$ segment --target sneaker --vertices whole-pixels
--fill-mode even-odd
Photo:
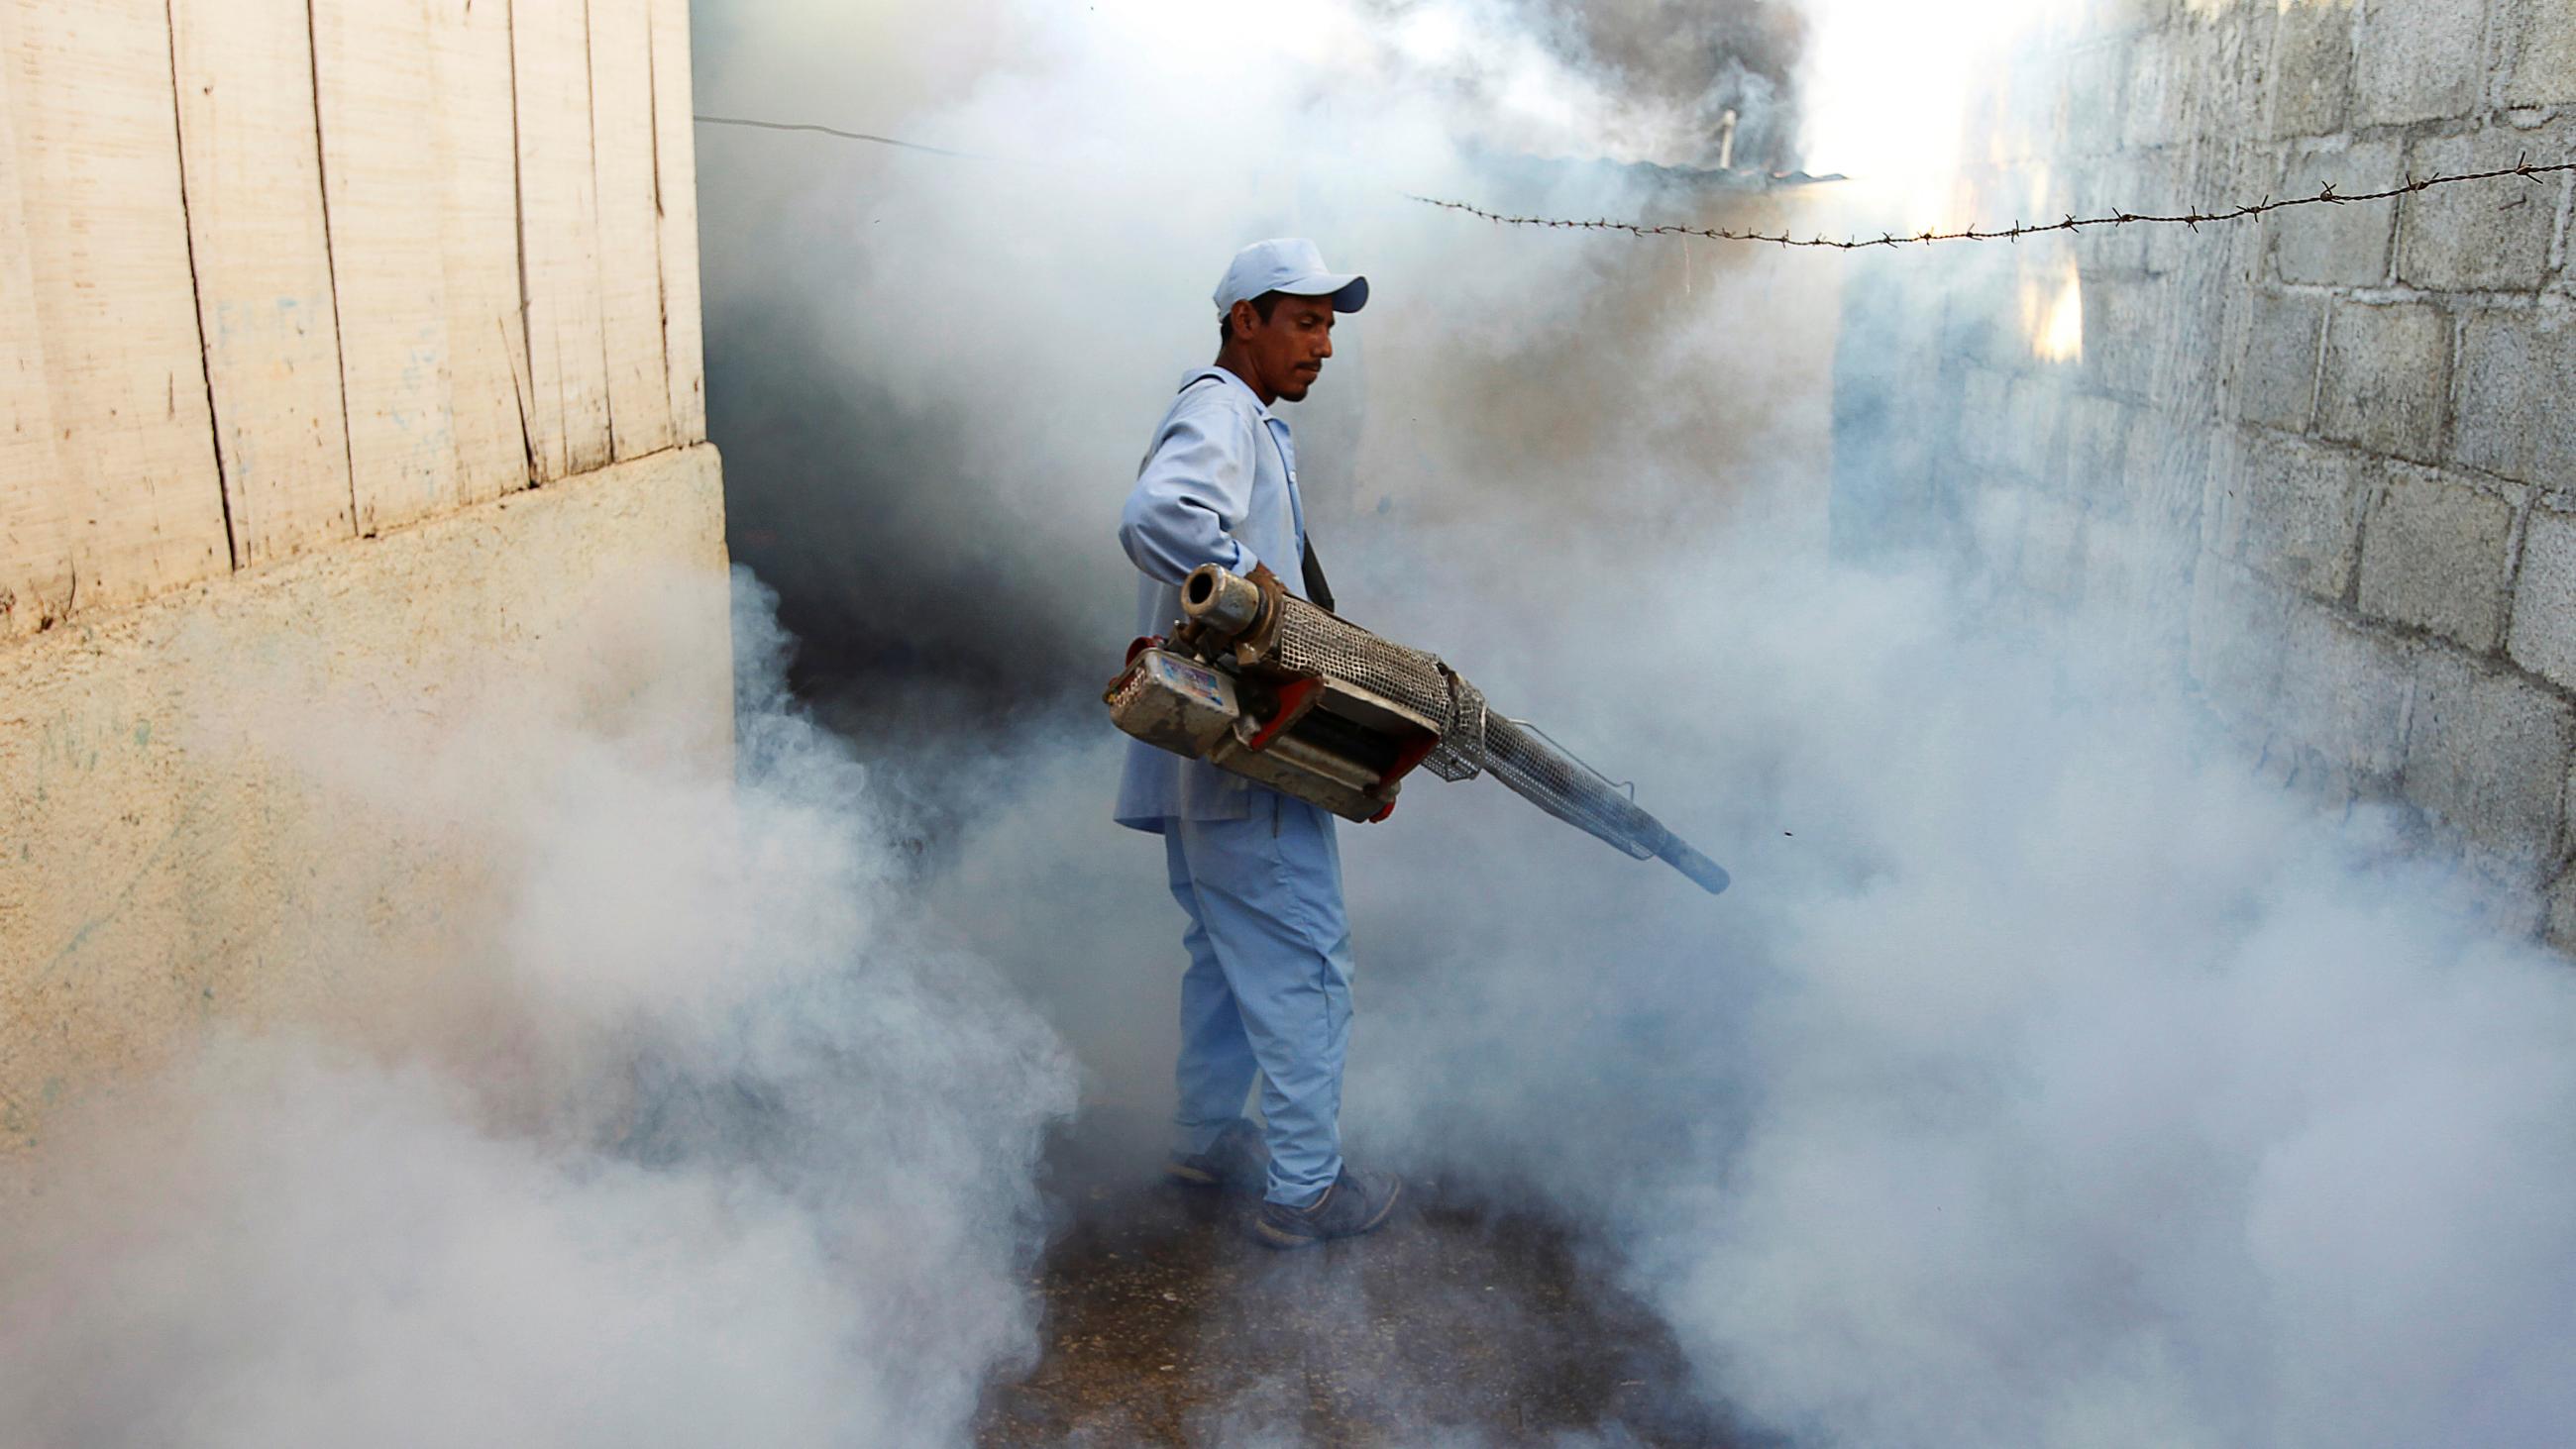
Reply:
[[[1392,1173],[1359,1173],[1345,1166],[1335,1182],[1311,1205],[1300,1209],[1265,1201],[1255,1224],[1255,1235],[1268,1247],[1286,1249],[1308,1246],[1331,1239],[1351,1237],[1374,1231],[1388,1220],[1402,1195],[1402,1180]]]
[[[1185,1186],[1243,1192],[1259,1192],[1266,1183],[1269,1157],[1258,1130],[1248,1119],[1238,1118],[1224,1127],[1209,1148],[1198,1154],[1172,1154],[1164,1172],[1168,1180]]]

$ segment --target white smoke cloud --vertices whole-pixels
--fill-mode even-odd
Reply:
[[[1314,402],[1294,411],[1305,461],[1358,459],[1321,537],[1353,616],[1430,647],[1638,787],[1643,801],[1738,872],[1718,902],[1557,827],[1489,785],[1417,786],[1391,826],[1345,832],[1363,974],[1348,1121],[1355,1152],[1587,1224],[1606,1267],[1662,1308],[1717,1394],[1802,1443],[2276,1444],[2546,1443],[2574,1406],[2547,1366],[2566,1360],[2576,1298],[2575,1168],[2549,1128],[2573,1107],[2564,964],[2489,927],[2477,894],[2367,811],[2339,822],[2260,782],[2137,648],[2171,623],[2007,608],[1974,576],[1860,573],[1817,551],[1823,405],[1793,343],[1840,326],[1820,259],[1495,229],[1412,207],[1401,194],[1520,195],[1579,216],[1658,204],[1622,179],[1489,167],[1480,148],[1627,155],[1588,78],[1520,31],[1423,6],[1317,59],[1158,11],[1096,43],[1007,9],[1035,53],[901,119],[930,141],[1045,162],[978,169],[869,159],[866,182],[813,184],[872,217],[858,311],[887,320],[833,363],[909,401],[1009,399],[981,430],[929,536],[972,552],[1004,514],[1041,535],[1027,614],[1060,613],[1112,658],[1128,592],[1106,526],[1168,379],[1206,353],[1203,280],[1240,239],[1303,229],[1378,283]],[[1151,1102],[1167,1041],[1114,1020],[1169,987],[1151,850],[1103,832],[1110,752],[1049,726],[1015,735],[938,891],[960,912],[1028,883],[1081,909],[982,914],[975,930],[1074,1038],[1109,1099]],[[1971,26],[1859,2],[1822,6],[1802,82],[1814,164],[1886,181],[1806,203],[1802,226],[1956,208],[1960,118],[1994,45],[2045,7],[1996,6]],[[1871,282],[1937,293],[1945,273],[1926,263]],[[1251,1406],[1225,1433],[1275,1432]]]
[[[2320,821],[2305,800],[2260,786],[2226,745],[2077,635],[2031,657],[1982,645],[1926,591],[1839,572],[1787,579],[1742,560],[1691,617],[1724,621],[1623,660],[1687,691],[1687,749],[1707,773],[1650,795],[1672,820],[1725,820],[1708,841],[1738,867],[1736,894],[1711,904],[1649,878],[1587,900],[1524,872],[1403,907],[1508,921],[1416,963],[1419,976],[1370,1025],[1405,1044],[1350,1087],[1378,1130],[1524,1192],[1537,1183],[1624,1245],[1630,1276],[1691,1346],[1712,1391],[1804,1442],[1983,1445],[2549,1443],[2576,1408],[2558,1365],[2576,1348],[2576,1161],[2551,1126],[2576,1107],[2576,983],[2559,957],[2494,933],[2471,886],[2403,853],[2393,826]],[[1400,845],[1372,841],[1364,879],[1381,882]]]
[[[13,1220],[0,1238],[0,1282],[13,1309],[0,1333],[0,1417],[18,1442],[97,1445],[951,1443],[964,1431],[990,1366],[1025,1352],[1034,1312],[1021,1272],[1036,1242],[1032,1181],[1039,1129],[1070,1105],[1070,1074],[1057,1041],[978,964],[905,915],[862,772],[839,743],[784,709],[766,591],[743,581],[741,771],[675,743],[704,732],[707,700],[649,686],[602,724],[582,661],[656,650],[724,602],[721,579],[668,579],[606,611],[545,673],[450,683],[491,703],[431,735],[366,701],[313,698],[285,673],[213,702],[199,751],[241,750],[287,766],[335,828],[352,830],[321,889],[285,907],[283,959],[318,955],[330,1007],[313,1020],[224,1027],[170,1070],[63,1110],[8,1175]],[[473,863],[435,928],[379,950],[370,903],[409,897],[403,873],[432,858]]]
[[[2160,679],[2126,667],[2139,620],[1993,618],[1981,579],[1838,566],[1821,554],[1823,397],[1784,354],[1836,327],[1837,260],[1492,229],[1403,201],[1404,191],[1519,198],[1584,215],[1666,203],[1621,175],[1499,164],[1497,151],[1616,156],[1664,123],[1484,8],[1025,6],[887,6],[700,7],[703,109],[892,132],[980,159],[705,132],[711,362],[738,517],[790,532],[769,560],[887,631],[869,778],[778,701],[775,639],[749,638],[742,785],[674,772],[644,731],[598,739],[538,721],[332,767],[369,810],[492,826],[501,880],[485,956],[394,1018],[304,1044],[229,1042],[159,1095],[69,1118],[0,1257],[14,1315],[0,1342],[0,1411],[56,1440],[958,1441],[979,1383],[1031,1348],[1021,1294],[1035,1133],[1072,1095],[1044,1021],[1073,1042],[1092,1102],[1157,1114],[1178,933],[1152,844],[1106,824],[1114,747],[1087,699],[985,705],[1083,649],[1114,662],[1132,593],[1110,522],[1164,391],[1211,350],[1205,288],[1240,241],[1304,230],[1378,284],[1297,428],[1339,587],[1355,618],[1432,648],[1613,773],[1738,877],[1720,900],[1559,827],[1489,784],[1415,786],[1390,826],[1345,832],[1362,977],[1348,1122],[1354,1154],[1577,1224],[1596,1263],[1660,1309],[1715,1395],[1801,1443],[2334,1445],[2551,1442],[2576,1413],[2563,1373],[2576,1333],[2576,1073],[2565,965],[2482,924],[2476,897],[2368,812],[2337,822],[2260,783]],[[1202,1415],[1218,1442],[1291,1441],[1282,1411],[1256,1398]],[[1819,40],[1810,102],[1848,127],[1834,89],[1884,97]],[[889,798],[941,824],[917,859],[881,838]],[[944,651],[973,667],[911,690],[902,671]],[[1861,135],[1897,158],[1910,112]]]

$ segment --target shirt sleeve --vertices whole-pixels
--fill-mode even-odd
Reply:
[[[1217,405],[1194,408],[1170,420],[1158,438],[1124,507],[1119,533],[1121,545],[1139,570],[1161,582],[1176,585],[1200,565],[1215,563],[1237,574],[1247,574],[1260,562],[1231,532],[1248,515],[1254,479],[1251,439],[1236,408]]]

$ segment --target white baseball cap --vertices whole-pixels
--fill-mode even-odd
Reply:
[[[1229,313],[1233,304],[1275,291],[1298,296],[1330,296],[1334,311],[1353,314],[1363,308],[1370,292],[1365,276],[1329,272],[1315,243],[1303,238],[1280,238],[1253,243],[1237,252],[1213,296],[1219,314]]]

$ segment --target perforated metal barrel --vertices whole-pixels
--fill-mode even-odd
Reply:
[[[1715,863],[1675,837],[1617,786],[1523,723],[1491,714],[1481,691],[1431,653],[1394,643],[1298,597],[1282,597],[1277,620],[1253,662],[1282,673],[1356,686],[1431,724],[1439,742],[1422,767],[1451,782],[1487,773],[1539,808],[1636,858],[1664,859],[1713,893],[1725,889],[1728,877]],[[1207,593],[1214,599],[1232,577],[1214,569]]]
[[[1665,832],[1658,822],[1616,787],[1515,720],[1491,719],[1486,730],[1485,768],[1494,778],[1547,812],[1638,858],[1652,858]]]

